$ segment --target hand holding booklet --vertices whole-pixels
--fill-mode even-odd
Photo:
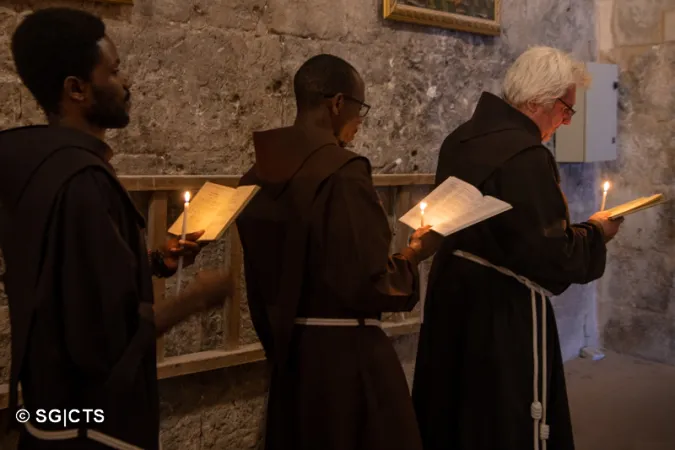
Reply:
[[[405,214],[399,220],[414,229],[430,224],[432,230],[444,236],[449,235],[492,217],[513,208],[510,204],[490,196],[483,196],[479,190],[472,185],[454,177],[449,177],[418,204]],[[424,206],[423,210],[420,206]]]
[[[211,241],[219,239],[257,193],[260,187],[253,185],[234,188],[212,183],[207,181],[189,204],[187,211],[187,234],[201,230],[206,231],[197,241]],[[185,211],[167,231],[173,235],[181,236]]]
[[[656,194],[648,197],[642,197],[606,210],[606,212],[610,213],[609,218],[611,219],[615,219],[629,215],[655,206],[664,203],[666,200],[663,194]]]

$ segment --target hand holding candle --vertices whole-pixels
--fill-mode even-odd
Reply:
[[[420,203],[421,217],[421,227],[423,227],[425,226],[424,217],[425,210],[427,206],[427,204],[426,202],[422,202]]]
[[[610,187],[610,183],[607,181],[606,181],[603,186],[603,195],[601,207],[600,211],[604,211],[606,203],[607,194]]]

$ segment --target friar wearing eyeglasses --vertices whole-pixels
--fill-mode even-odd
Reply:
[[[421,442],[404,373],[395,350],[380,324],[381,312],[410,311],[419,300],[418,264],[433,254],[441,238],[427,227],[414,232],[407,247],[392,256],[389,252],[391,234],[387,219],[373,186],[369,160],[343,148],[353,140],[369,107],[365,102],[365,82],[348,62],[331,55],[318,55],[305,62],[294,77],[297,117],[293,126],[254,133],[256,162],[240,181],[244,185],[260,185],[261,189],[237,220],[244,256],[248,301],[253,322],[272,369],[264,441],[265,449],[348,450],[356,449],[421,450]]]
[[[501,97],[486,92],[480,97],[473,116],[447,137],[440,150],[436,179],[438,185],[452,175],[476,186],[482,193],[508,202],[513,209],[447,237],[432,264],[416,363],[413,396],[425,450],[447,449],[460,450],[574,450],[574,445],[560,344],[550,297],[562,293],[573,284],[586,284],[601,277],[605,270],[606,244],[618,231],[621,221],[609,220],[607,212],[600,212],[579,223],[572,223],[555,159],[545,145],[559,127],[571,123],[578,87],[587,87],[590,79],[583,63],[554,48],[534,47],[523,53],[506,73]]]

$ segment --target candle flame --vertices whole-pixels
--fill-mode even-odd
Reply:
[[[421,202],[420,204],[420,208],[423,214],[427,206],[427,203],[425,202]]]
[[[185,203],[189,203],[190,199],[190,192],[185,192],[184,196],[185,200]]]
[[[610,187],[610,183],[607,181],[606,181],[603,186],[604,191],[606,192],[608,191]]]

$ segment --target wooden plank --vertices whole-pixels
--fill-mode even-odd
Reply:
[[[226,349],[233,349],[238,347],[239,342],[241,319],[241,307],[243,287],[241,282],[243,273],[243,250],[241,246],[238,230],[235,223],[230,227],[230,272],[233,282],[233,294],[232,298],[228,299],[224,306],[223,317],[224,331],[223,333],[224,345]]]
[[[260,344],[255,343],[228,350],[218,350],[206,351],[183,355],[167,358],[162,362],[158,364],[158,378],[162,379],[191,374],[261,361],[265,359],[264,352]]]
[[[236,186],[241,176],[237,175],[156,175],[154,176],[120,176],[119,178],[127,190],[132,191],[163,191],[184,190],[188,189],[193,190],[199,189],[207,181],[228,186]]]
[[[153,176],[120,176],[119,178],[127,190],[132,191],[169,191],[190,189],[195,190],[201,188],[206,181],[233,187],[237,185],[241,176],[237,175],[157,175]],[[376,186],[428,185],[432,185],[434,182],[435,174],[374,174],[373,181]]]
[[[395,193],[393,209],[394,217],[398,218],[402,216],[413,207],[412,194],[412,186],[397,186],[395,189]],[[397,220],[395,223],[393,240],[393,252],[399,252],[408,246],[408,241],[413,231],[410,227]],[[402,312],[394,314],[394,320],[399,321],[404,320],[407,314]]]
[[[394,186],[417,185],[433,185],[435,181],[435,174],[377,174],[373,176],[373,181],[376,186]]]
[[[247,364],[264,360],[264,353],[259,343],[239,347],[233,350],[217,351],[207,351],[184,355],[165,358],[165,360],[158,363],[158,378],[162,379],[229,367]],[[383,330],[391,337],[411,334],[419,332],[420,326],[419,318],[415,317],[399,322],[383,322]],[[0,387],[0,409],[7,409],[8,399],[8,385],[3,383]]]
[[[168,221],[167,222],[168,206],[168,196],[167,192],[158,191],[152,193],[148,210],[148,240],[152,249],[159,248],[164,245],[167,237]],[[163,304],[165,300],[166,290],[166,280],[164,279],[153,277],[153,284],[154,300],[156,307]],[[157,341],[157,361],[163,361],[165,352],[164,338],[162,335]]]

